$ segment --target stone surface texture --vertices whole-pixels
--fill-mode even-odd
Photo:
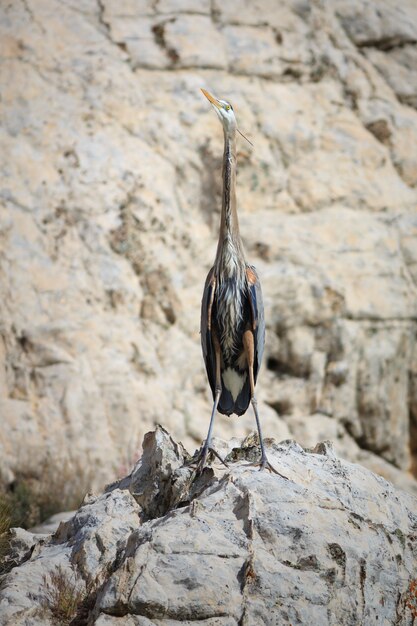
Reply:
[[[278,440],[294,437],[308,447],[323,438],[334,440],[336,450],[352,461],[358,460],[406,489],[415,489],[417,442],[417,64],[417,0],[314,0],[264,0],[224,2],[214,0],[15,0],[1,5],[0,206],[0,460],[2,483],[11,484],[22,472],[48,482],[39,470],[47,457],[54,477],[66,468],[83,483],[99,486],[130,468],[139,455],[143,433],[162,422],[190,449],[204,439],[212,406],[199,346],[199,306],[205,276],[214,258],[219,217],[222,134],[217,118],[199,90],[202,86],[233,103],[241,127],[256,147],[238,139],[238,195],[241,229],[249,261],[256,265],[263,285],[267,324],[266,360],[257,385],[264,432]],[[250,410],[242,419],[218,417],[215,432],[223,437],[244,436],[255,427]]]
[[[400,490],[362,466],[339,459],[328,441],[307,452],[294,441],[268,442],[269,461],[287,478],[253,467],[261,452],[253,440],[232,443],[216,440],[216,449],[230,463],[227,469],[217,462],[196,479],[187,454],[162,427],[144,437],[144,454],[131,475],[108,487],[106,492],[98,496],[89,495],[81,508],[52,535],[15,535],[14,541],[32,550],[20,549],[20,563],[0,580],[0,626],[56,624],[53,613],[43,600],[45,582],[56,567],[72,575],[72,584],[88,593],[72,624],[128,626],[174,626],[178,624],[209,626],[271,626],[279,624],[337,626],[383,624],[387,626],[412,626],[416,614],[410,608],[410,587],[417,567],[417,502],[414,496]]]

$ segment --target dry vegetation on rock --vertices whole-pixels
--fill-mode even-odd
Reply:
[[[60,626],[68,626],[74,619],[77,615],[77,612],[85,597],[85,585],[81,590],[79,584],[77,584],[77,578],[75,573],[69,575],[62,567],[57,566],[54,571],[50,572],[42,577],[43,587],[43,594],[40,599],[40,604],[48,616],[51,615],[56,624]],[[41,615],[39,619],[44,619]]]

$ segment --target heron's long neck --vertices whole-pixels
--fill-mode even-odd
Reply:
[[[243,245],[240,237],[236,201],[236,133],[234,131],[230,133],[225,133],[223,163],[223,186],[221,220],[219,238],[215,263],[217,273],[221,275],[227,276],[232,274],[234,269],[241,269],[245,262],[244,258]]]

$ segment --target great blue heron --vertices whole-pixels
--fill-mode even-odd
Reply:
[[[261,450],[260,469],[267,467],[277,473],[267,460],[255,396],[255,386],[264,348],[265,324],[261,287],[255,268],[246,262],[239,230],[236,202],[236,140],[237,124],[232,105],[225,101],[218,99],[202,88],[203,93],[213,106],[222,124],[224,136],[222,209],[218,245],[214,265],[208,273],[203,293],[201,315],[201,341],[207,374],[213,396],[213,406],[208,433],[200,457],[198,468],[200,473],[204,467],[210,447],[212,432],[216,410],[223,414],[244,415],[251,401],[255,416]]]

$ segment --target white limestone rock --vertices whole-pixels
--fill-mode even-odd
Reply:
[[[45,603],[45,577],[58,566],[73,577],[73,584],[83,591],[78,613],[87,624],[131,626],[173,626],[178,623],[227,626],[286,623],[343,626],[360,623],[411,626],[413,618],[409,607],[410,585],[415,576],[417,553],[414,539],[417,528],[417,500],[363,467],[341,460],[327,441],[306,452],[296,441],[267,442],[268,459],[282,476],[255,468],[260,452],[254,437],[241,442],[215,442],[216,447],[226,458],[228,469],[217,461],[196,480],[192,466],[184,463],[184,450],[161,427],[145,436],[144,455],[132,474],[98,497],[92,497],[27,559],[2,578],[0,588],[0,625],[31,624],[37,615],[37,624],[53,624],[53,614]],[[188,477],[178,492],[178,476]],[[139,493],[140,507],[129,491]]]

